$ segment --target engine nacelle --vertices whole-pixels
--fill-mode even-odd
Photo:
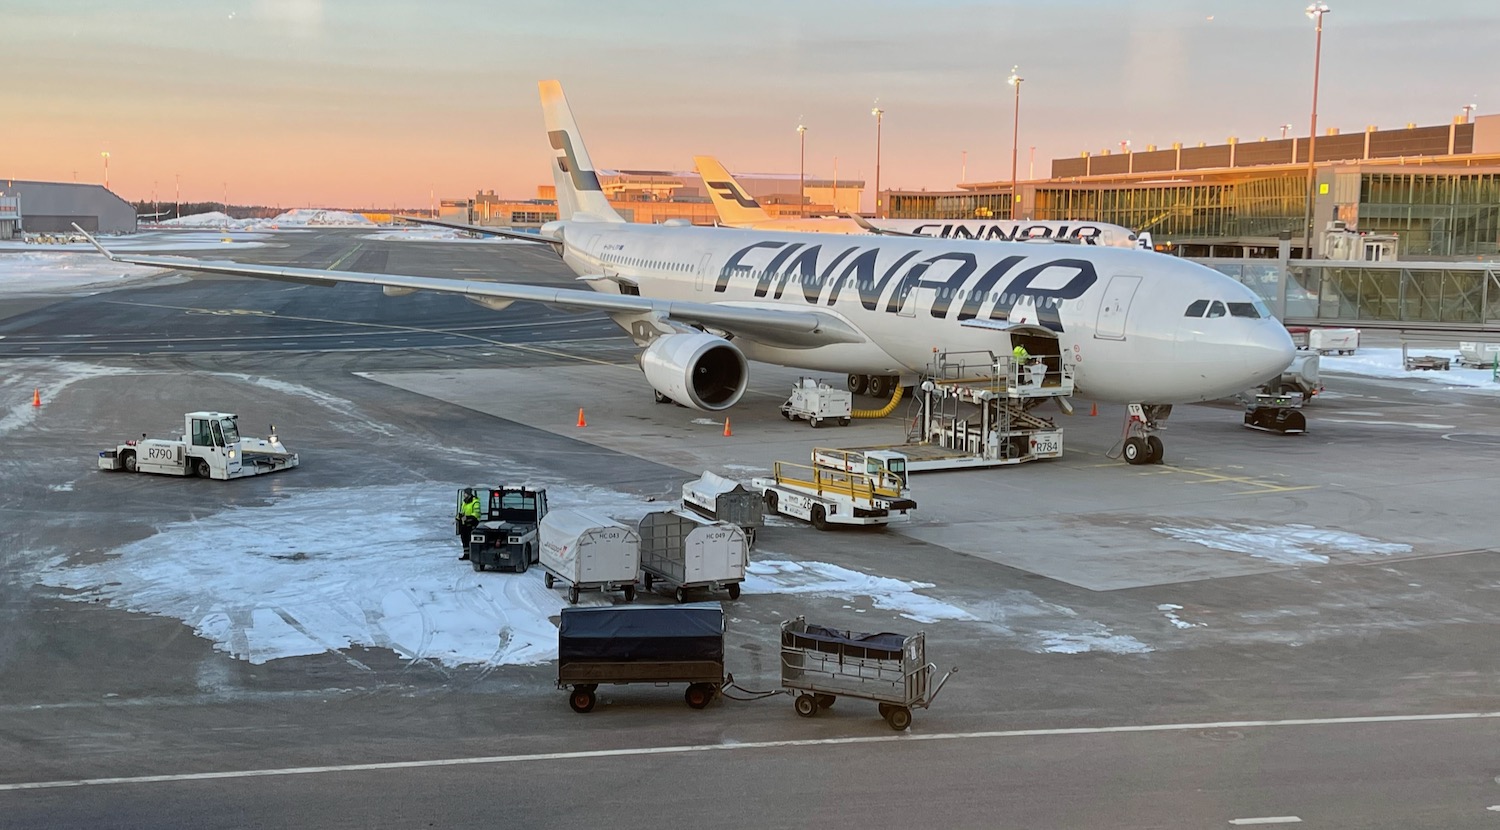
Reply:
[[[733,406],[745,392],[748,380],[748,363],[742,352],[727,339],[706,333],[664,334],[653,340],[641,354],[640,363],[650,385],[659,393],[682,405],[705,411],[720,411]]]

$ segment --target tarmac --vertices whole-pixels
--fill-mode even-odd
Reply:
[[[1072,417],[1043,406],[1065,431],[1064,458],[1007,468],[915,475],[916,520],[887,532],[819,532],[786,520],[764,527],[751,558],[778,568],[770,589],[727,603],[730,671],[748,689],[777,687],[776,623],[791,616],[862,631],[926,632],[929,657],[960,672],[907,734],[894,734],[865,702],[844,700],[815,719],[797,718],[785,696],[688,710],[678,688],[608,687],[591,715],[570,712],[551,663],[447,660],[437,645],[455,621],[423,614],[421,642],[328,642],[314,653],[255,661],[236,642],[267,614],[309,634],[320,631],[310,576],[230,604],[172,617],[143,592],[128,596],[77,576],[132,556],[164,558],[243,525],[254,511],[330,497],[283,527],[310,556],[353,551],[407,533],[401,499],[441,537],[454,486],[521,476],[602,505],[671,506],[682,483],[706,469],[743,480],[820,447],[899,443],[908,413],[816,431],[775,411],[802,372],[754,364],[746,400],[725,414],[656,404],[633,361],[634,348],[605,317],[518,306],[496,314],[453,298],[164,276],[105,293],[0,299],[0,653],[0,814],[11,827],[414,826],[472,825],[657,827],[666,819],[737,827],[898,826],[1070,828],[1219,827],[1240,823],[1399,828],[1491,827],[1500,811],[1495,745],[1500,735],[1500,571],[1491,516],[1500,434],[1495,395],[1410,381],[1335,376],[1308,409],[1309,433],[1290,437],[1246,430],[1233,402],[1177,407],[1168,423],[1165,465],[1133,467],[1107,457],[1122,431],[1123,406],[1078,400]],[[195,407],[238,412],[249,433],[270,422],[303,460],[297,471],[226,483],[97,472],[95,452],[148,429],[158,435]],[[371,241],[352,231],[281,234],[270,247],[211,251],[212,258],[570,284],[573,276],[540,246]],[[478,577],[495,597],[540,574],[474,574],[446,553],[417,564],[454,588]],[[793,581],[792,568],[868,576],[841,587]],[[494,624],[503,646],[509,635],[502,597]],[[359,500],[408,492],[361,514]],[[178,588],[211,578],[192,570],[177,575]],[[372,627],[390,603],[359,609]],[[218,611],[238,634],[215,637]]]

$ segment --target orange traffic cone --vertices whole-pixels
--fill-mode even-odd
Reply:
[[[586,427],[587,425],[584,414],[584,410],[581,406],[578,413],[577,427]]]
[[[1098,412],[1097,407],[1097,403],[1091,403],[1090,417],[1097,416]]]
[[[728,437],[732,436],[732,433],[730,425],[730,419],[726,417],[724,425],[723,436]]]
[[[40,398],[39,389],[34,389],[34,392],[32,402],[32,406],[37,407],[41,407],[41,400]]]

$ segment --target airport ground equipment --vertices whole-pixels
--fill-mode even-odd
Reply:
[[[558,580],[568,585],[568,601],[576,604],[581,590],[622,591],[626,602],[634,601],[639,573],[639,538],[635,531],[606,517],[582,510],[562,509],[548,512],[541,520],[539,530],[541,544],[539,562],[545,572],[544,581],[547,588],[553,588]]]
[[[724,612],[717,602],[709,602],[670,606],[626,606],[566,607],[561,610],[558,638],[558,688],[570,690],[570,706],[580,714],[590,712],[595,707],[597,687],[602,684],[688,684],[684,701],[695,710],[705,708],[724,686]]]
[[[739,482],[705,471],[699,479],[685,483],[682,488],[682,498],[684,507],[707,518],[730,522],[739,526],[745,532],[748,545],[754,546],[757,529],[763,524],[763,501],[760,493],[749,489]]]
[[[851,423],[853,394],[845,389],[836,389],[823,382],[804,377],[799,379],[786,402],[780,408],[781,414],[789,420],[804,419],[814,428],[822,427],[825,422],[834,422],[841,426],[847,426]]]
[[[1284,393],[1278,394],[1256,394],[1254,400],[1247,403],[1243,422],[1246,427],[1259,430],[1284,434],[1298,434],[1306,432],[1306,420],[1292,396]]]
[[[752,479],[751,486],[761,492],[766,513],[783,515],[808,521],[817,530],[826,530],[835,525],[862,525],[883,528],[892,522],[908,520],[917,505],[907,494],[904,483],[887,475],[877,476],[814,465],[797,465],[779,461],[774,464],[772,476]]]
[[[956,669],[951,670],[935,682],[936,666],[926,660],[924,632],[909,636],[892,633],[864,634],[809,624],[802,615],[781,623],[781,686],[794,696],[794,707],[799,716],[810,717],[833,705],[839,696],[877,702],[879,711],[890,727],[900,732],[910,726],[913,708],[929,708]]]
[[[894,485],[904,490],[909,489],[908,472],[908,458],[900,449],[883,447],[868,447],[848,449],[816,448],[812,449],[812,462],[814,466],[849,472],[860,472],[878,479],[883,477],[891,479]]]
[[[1311,351],[1297,353],[1288,367],[1279,377],[1268,382],[1260,388],[1260,392],[1270,395],[1299,395],[1301,403],[1305,404],[1324,390],[1320,380],[1320,354]]]
[[[1307,332],[1307,349],[1318,354],[1354,354],[1359,347],[1360,330],[1352,328],[1310,328]]]
[[[674,586],[674,598],[679,603],[685,602],[687,592],[727,590],[730,600],[739,599],[749,560],[748,543],[744,531],[735,524],[707,519],[687,511],[661,511],[646,514],[638,524],[642,580],[644,588],[649,591],[659,582]]]
[[[198,411],[184,414],[184,430],[180,438],[154,439],[143,436],[99,453],[98,468],[102,470],[153,473],[225,480],[286,470],[299,466],[299,457],[281,444],[273,426],[266,440],[242,437],[237,424],[237,415],[222,412]]]
[[[483,500],[482,520],[469,532],[468,549],[469,559],[475,572],[489,569],[525,572],[529,565],[539,563],[539,523],[547,513],[547,496],[545,488],[533,488],[517,485],[485,486],[477,485],[471,488],[459,488],[457,498],[461,504],[465,492],[472,489]]]
[[[1410,371],[1420,370],[1435,371],[1439,370],[1444,371],[1451,370],[1451,358],[1431,355],[1409,355],[1403,358],[1405,370]]]
[[[1466,368],[1476,368],[1493,369],[1500,365],[1500,343],[1474,342],[1465,342],[1459,343],[1459,365]]]

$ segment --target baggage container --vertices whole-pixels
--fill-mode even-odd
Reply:
[[[704,472],[699,479],[685,483],[682,488],[682,499],[685,507],[700,515],[737,525],[745,532],[748,545],[753,546],[757,529],[763,524],[764,516],[763,500],[760,493],[747,488],[739,482],[719,476],[711,472]]]
[[[1351,328],[1311,328],[1308,333],[1308,349],[1323,354],[1353,354],[1358,349],[1360,330]]]
[[[1493,368],[1500,357],[1500,343],[1474,342],[1459,342],[1459,361],[1461,366],[1468,368]]]
[[[684,701],[695,710],[705,708],[724,684],[724,613],[718,603],[698,603],[674,606],[613,606],[561,609],[558,639],[558,689],[570,689],[570,705],[578,714],[594,709],[598,684],[650,683],[654,685],[688,683]]]
[[[549,511],[541,520],[539,528],[540,545],[539,564],[546,570],[544,582],[551,589],[559,580],[567,584],[569,603],[576,603],[581,590],[622,591],[627,602],[633,601],[639,573],[639,540],[635,531],[604,516],[585,511],[563,509]]]
[[[649,591],[657,580],[675,586],[674,596],[677,602],[683,602],[687,592],[702,589],[714,591],[727,590],[731,600],[739,598],[749,559],[748,545],[744,531],[734,524],[706,519],[685,511],[662,511],[647,514],[639,523],[640,566],[645,589]]]

